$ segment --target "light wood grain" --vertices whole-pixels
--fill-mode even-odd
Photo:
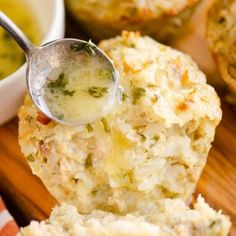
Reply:
[[[17,119],[14,120],[1,127],[0,128],[0,191],[4,193],[4,196],[11,198],[15,205],[17,205],[24,217],[27,222],[33,219],[41,220],[45,218],[49,215],[51,208],[55,205],[56,201],[51,196],[37,177],[32,175],[31,171],[26,161],[21,152],[19,147],[17,138],[18,134]]]
[[[222,209],[224,213],[229,215],[233,224],[231,235],[236,235],[236,124],[235,120],[236,116],[236,112],[229,105],[222,103],[223,113],[223,118],[220,124],[217,129],[214,143],[209,155],[208,161],[198,184],[197,193],[201,193],[206,199],[209,204],[216,209]]]

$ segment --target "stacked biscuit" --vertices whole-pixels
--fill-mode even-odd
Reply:
[[[120,88],[116,105],[108,115],[95,123],[82,126],[66,126],[52,121],[45,126],[37,119],[38,111],[28,96],[19,113],[20,121],[19,139],[22,150],[34,173],[40,177],[48,189],[61,205],[55,208],[49,220],[41,223],[32,222],[29,226],[22,230],[24,235],[181,235],[227,235],[230,225],[229,219],[220,212],[216,212],[207,205],[201,197],[191,210],[185,203],[190,200],[197,182],[206,162],[207,155],[214,137],[215,129],[221,118],[221,113],[219,100],[213,88],[206,84],[205,76],[188,56],[164,45],[160,44],[148,37],[142,37],[137,33],[124,32],[121,36],[100,42],[100,46],[113,61],[118,71]]]

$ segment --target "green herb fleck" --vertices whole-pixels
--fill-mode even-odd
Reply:
[[[148,86],[150,88],[156,88],[157,86],[155,84],[149,83]]]
[[[101,121],[104,127],[105,132],[110,133],[110,131],[111,131],[107,121],[104,117],[101,119]]]
[[[63,95],[68,96],[73,96],[75,92],[75,90],[70,90],[72,91],[67,90],[63,90]]]
[[[126,101],[126,100],[128,96],[125,92],[122,92],[122,98],[121,96],[122,101]]]
[[[89,133],[93,131],[93,128],[91,124],[89,122],[86,126],[87,130]]]
[[[64,119],[64,115],[62,114],[56,114],[58,113],[54,114],[55,116],[56,117],[60,120]]]
[[[89,88],[88,91],[90,95],[96,98],[100,98],[100,97],[104,96],[104,94],[108,92],[108,89],[105,87],[96,87],[92,86],[94,87]]]
[[[141,141],[144,142],[145,142],[147,138],[146,137],[146,136],[140,133],[137,134],[141,137]]]
[[[35,124],[37,129],[39,130],[37,131],[40,131],[40,127],[37,123]]]
[[[165,197],[173,199],[178,197],[179,195],[179,193],[173,192],[172,193],[169,189],[162,186],[160,186],[160,188],[163,193]]]
[[[212,228],[216,225],[217,225],[221,224],[221,220],[219,219],[215,219],[217,220],[213,220],[210,224],[209,227]]]
[[[98,188],[94,188],[91,192],[92,195],[96,195],[98,193],[99,189]]]
[[[71,50],[75,51],[76,52],[82,50],[84,48],[84,44],[82,43],[75,43],[70,45]]]
[[[155,136],[154,135],[152,139],[156,141],[156,143],[159,139],[159,137],[160,136],[156,135]]]
[[[97,73],[98,76],[104,79],[107,79],[111,81],[113,80],[113,75],[112,71],[110,71],[106,69],[99,69]]]
[[[27,115],[25,119],[28,123],[31,123],[33,119],[33,117],[29,115]]]
[[[143,88],[139,87],[134,87],[132,91],[133,96],[133,100],[132,104],[134,105],[137,104],[138,100],[143,96],[145,96],[146,92],[147,91]]]
[[[71,50],[75,51],[76,52],[83,50],[85,51],[88,56],[95,56],[96,54],[95,50],[96,48],[95,43],[94,45],[90,39],[88,42],[84,43],[77,43],[73,44],[70,46]]]
[[[35,160],[34,156],[31,154],[26,157],[27,161],[32,162],[36,161]]]
[[[65,87],[68,83],[68,82],[65,77],[65,74],[64,73],[60,73],[57,79],[48,83],[47,87],[50,88],[52,88],[61,89],[61,90],[65,88]]]
[[[90,152],[87,156],[84,164],[85,168],[87,168],[92,166],[92,158],[93,154],[91,153]]]
[[[70,90],[65,89],[68,83],[68,78],[67,80],[64,73],[60,73],[57,79],[52,81],[48,83],[47,87],[49,88],[51,93],[53,94],[56,91],[60,91],[62,92],[64,96],[73,96],[75,92],[75,90],[68,91]]]

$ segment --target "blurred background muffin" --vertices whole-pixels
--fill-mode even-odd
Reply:
[[[137,30],[144,34],[146,34],[160,41],[169,41],[187,30],[187,24],[193,13],[196,5],[201,1],[199,0],[148,0],[144,1],[136,0],[128,0],[124,1],[114,0],[66,0],[67,7],[75,18],[78,20],[81,25],[94,39],[98,40],[118,35],[123,30],[130,30],[134,31]]]
[[[207,36],[209,47],[213,55],[222,78],[226,83],[229,89],[227,99],[230,103],[236,104],[236,36],[236,0],[215,0],[214,4],[209,12],[207,22]]]

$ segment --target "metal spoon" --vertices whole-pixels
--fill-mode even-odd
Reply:
[[[27,67],[26,78],[28,90],[34,103],[47,117],[60,123],[70,125],[80,125],[92,122],[100,118],[110,111],[115,100],[118,87],[118,78],[116,70],[112,62],[103,51],[90,42],[88,42],[76,39],[64,39],[56,40],[39,47],[35,47],[19,28],[2,12],[0,10],[0,24],[15,40],[25,53],[27,61]],[[43,94],[45,94],[45,87],[50,74],[52,71],[59,70],[68,66],[68,61],[73,63],[77,61],[79,56],[77,56],[80,52],[88,54],[87,61],[95,58],[105,63],[107,69],[111,72],[112,82],[110,89],[104,92],[109,93],[103,101],[103,107],[96,112],[98,113],[91,112],[91,115],[86,113],[86,119],[83,117],[76,117],[70,120],[66,119],[62,116],[55,115],[52,110],[43,99]],[[87,107],[91,107],[92,110],[94,104],[91,101],[91,104],[87,104]],[[82,50],[88,46],[89,51],[91,52]],[[90,68],[91,72],[94,68]]]

